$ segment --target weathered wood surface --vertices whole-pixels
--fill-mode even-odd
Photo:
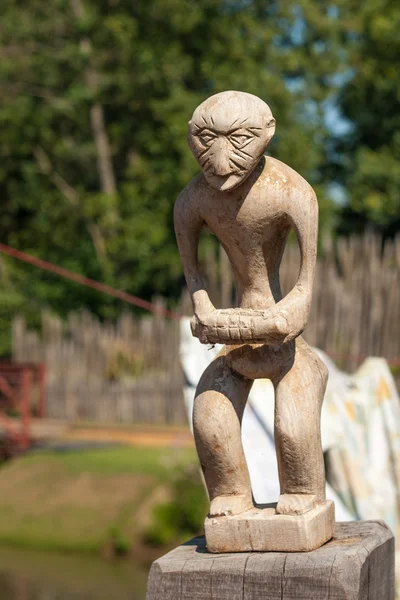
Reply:
[[[215,553],[254,551],[307,552],[316,549],[332,538],[334,530],[335,520],[334,504],[332,500],[328,500],[310,509],[302,503],[303,514],[292,516],[276,513],[276,504],[259,505],[248,511],[234,516],[207,517],[205,521],[205,533],[208,551]]]
[[[48,376],[47,399],[48,418],[111,423],[184,424],[187,420],[183,397],[183,377],[179,359],[179,322],[159,317],[136,317],[130,313],[125,313],[114,323],[102,323],[94,316],[86,312],[71,314],[65,322],[53,315],[43,312],[41,334],[28,330],[23,318],[15,318],[13,326],[13,357],[16,362],[42,362],[46,363]]]
[[[153,563],[148,580],[147,600],[394,600],[394,536],[383,521],[365,521],[349,523],[337,523],[334,538],[319,549],[309,553],[261,553],[207,554],[204,537],[196,538],[170,552]]]
[[[318,244],[318,200],[312,187],[291,167],[264,153],[275,132],[275,121],[270,108],[261,98],[245,92],[229,90],[210,96],[196,108],[188,125],[188,144],[202,171],[181,192],[174,205],[174,228],[187,286],[193,303],[192,333],[203,344],[223,343],[224,347],[204,371],[197,386],[193,410],[193,433],[210,501],[209,518],[204,529],[208,547],[213,552],[254,550],[299,551],[311,550],[331,539],[334,519],[325,502],[325,473],[321,442],[320,417],[328,376],[327,368],[315,351],[301,337],[309,318]],[[274,435],[281,493],[273,513],[254,507],[249,473],[242,444],[240,425],[252,382],[258,379],[270,379],[275,389]],[[201,233],[206,227],[214,234],[228,256],[237,286],[237,305],[218,309],[212,302],[197,259]],[[298,277],[291,290],[283,296],[278,273],[290,231],[295,232],[301,257]],[[307,525],[302,513],[316,511]]]

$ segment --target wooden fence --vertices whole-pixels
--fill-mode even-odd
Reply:
[[[43,312],[41,333],[29,331],[21,317],[15,319],[13,329],[13,351],[16,362],[46,362],[48,369],[48,413],[50,417],[106,422],[177,423],[186,422],[182,390],[184,383],[179,361],[179,322],[156,316],[149,316],[139,319],[126,312],[116,323],[101,323],[90,314],[84,312],[63,322],[58,318]],[[368,356],[383,356],[388,359],[396,376],[400,374],[400,238],[382,245],[380,238],[368,235],[339,240],[336,245],[331,243],[324,248],[318,261],[311,314],[304,336],[309,343],[328,352],[342,369],[351,372]],[[230,265],[224,252],[219,250],[219,254],[209,253],[204,262],[211,296],[217,308],[233,305],[235,295]],[[281,278],[283,292],[288,292],[296,281],[299,267],[299,253],[296,246],[288,246],[282,261]],[[185,293],[177,312],[190,315],[192,309]]]
[[[362,237],[343,238],[338,240],[336,246],[331,244],[326,247],[322,259],[318,260],[310,319],[305,334],[306,340],[312,345],[323,349],[335,359],[338,365],[346,371],[353,372],[366,356],[382,356],[389,360],[395,373],[400,367],[400,237],[393,241],[387,241],[383,248],[380,238],[370,235]],[[287,291],[294,278],[287,270],[287,276],[283,278],[283,287]],[[295,249],[290,249],[288,260],[293,253]]]
[[[22,317],[15,318],[13,326],[13,345],[14,361],[24,361],[28,355],[31,361],[46,362],[48,371],[48,417],[55,418],[110,423],[185,423],[186,419],[183,400],[183,377],[179,361],[179,322],[157,317],[146,317],[138,320],[129,313],[124,313],[116,323],[101,323],[87,312],[71,315],[66,322],[45,312],[42,315],[42,333],[28,331]]]

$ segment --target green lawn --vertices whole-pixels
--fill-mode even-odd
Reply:
[[[72,474],[80,474],[84,472],[98,475],[139,474],[151,475],[159,479],[168,478],[168,473],[170,469],[178,464],[190,464],[197,460],[194,450],[185,448],[173,449],[126,446],[117,446],[110,448],[60,452],[50,451],[37,452],[18,459],[18,463],[27,468],[31,465],[43,464],[54,465],[54,468],[64,469]]]
[[[8,544],[52,550],[98,552],[112,545],[118,548],[129,548],[135,539],[150,523],[153,506],[168,499],[171,474],[178,465],[190,466],[196,463],[197,459],[194,450],[133,447],[117,447],[109,449],[36,453],[12,460],[0,468],[0,544]]]

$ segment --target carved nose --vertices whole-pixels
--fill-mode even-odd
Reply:
[[[214,142],[213,147],[213,167],[215,175],[224,176],[229,175],[231,171],[229,163],[229,143],[227,139],[222,137]]]

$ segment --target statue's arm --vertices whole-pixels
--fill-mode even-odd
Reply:
[[[198,262],[198,248],[200,233],[203,226],[204,222],[197,205],[190,196],[189,192],[185,189],[180,195],[175,203],[174,214],[174,225],[178,247],[188,288],[192,299],[195,315],[199,317],[206,315],[215,310],[212,304],[199,271]]]
[[[295,286],[288,295],[278,302],[274,309],[277,329],[283,337],[285,342],[295,338],[303,332],[308,320],[311,305],[313,284],[316,264],[318,232],[318,202],[312,188],[298,203],[293,203],[287,211],[287,216],[296,234],[300,250],[300,268],[298,280]]]

